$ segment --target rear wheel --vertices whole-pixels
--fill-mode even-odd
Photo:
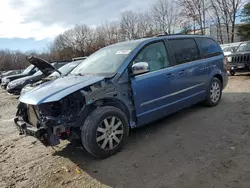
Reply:
[[[96,157],[101,158],[106,158],[118,152],[122,147],[125,141],[128,136],[129,128],[127,117],[125,115],[120,109],[110,106],[105,106],[96,109],[87,117],[81,131],[81,137],[82,143],[86,150],[91,154]]]
[[[206,102],[205,100],[206,105],[210,106],[213,107],[211,106],[216,106],[220,101],[222,93],[222,84],[220,80],[217,78],[215,77],[211,80],[207,95]]]

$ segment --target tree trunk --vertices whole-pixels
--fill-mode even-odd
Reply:
[[[236,15],[236,12],[234,12],[233,17],[232,23],[231,36],[231,43],[235,42],[234,41],[234,37],[235,33],[234,35],[235,27],[235,21],[236,17],[235,19]]]

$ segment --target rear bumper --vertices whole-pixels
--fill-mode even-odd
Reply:
[[[223,89],[227,86],[228,82],[228,76],[227,72],[223,72],[222,74],[223,80]]]
[[[47,129],[43,128],[39,128],[39,129],[34,126],[33,126],[22,120],[20,120],[17,116],[14,120],[15,125],[18,130],[20,134],[24,134],[28,136],[32,136],[36,138],[41,141],[42,144],[46,146],[54,146],[59,144],[60,143],[59,138],[58,138],[54,135]]]

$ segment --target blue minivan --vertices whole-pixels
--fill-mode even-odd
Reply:
[[[201,101],[208,106],[215,106],[220,102],[222,91],[228,83],[228,77],[223,52],[218,44],[211,38],[206,36],[186,35],[167,35],[150,38],[146,38],[114,44],[101,49],[90,56],[67,76],[42,84],[20,97],[15,123],[21,134],[36,136],[46,146],[59,144],[61,140],[66,139],[71,141],[75,139],[81,139],[83,145],[89,153],[96,157],[103,158],[109,157],[119,151],[128,137],[130,129],[144,125]]]

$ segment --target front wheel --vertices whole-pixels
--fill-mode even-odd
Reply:
[[[234,76],[236,72],[231,70],[230,71],[230,75],[233,76]]]
[[[96,157],[101,158],[106,158],[118,152],[122,147],[125,141],[128,136],[129,131],[129,127],[127,118],[123,112],[119,109],[111,106],[105,106],[96,109],[87,117],[81,130],[81,137],[82,143],[86,150],[91,154]]]
[[[220,101],[222,94],[222,84],[220,80],[217,78],[215,77],[211,80],[210,85],[208,91],[206,100],[205,101],[206,105],[210,106],[213,107],[211,106],[216,106]]]

